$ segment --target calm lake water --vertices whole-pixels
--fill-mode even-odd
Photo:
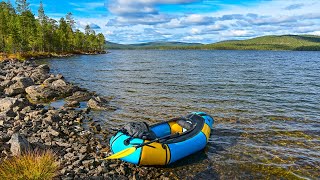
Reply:
[[[94,119],[103,121],[107,127],[118,127],[129,121],[145,121],[151,124],[175,117],[182,116],[194,111],[203,111],[213,116],[216,121],[207,147],[204,151],[163,170],[172,172],[178,177],[185,178],[187,174],[196,174],[196,178],[202,179],[215,178],[225,179],[236,178],[277,178],[282,177],[286,179],[301,178],[320,179],[320,52],[226,51],[201,51],[113,50],[110,54],[89,56],[78,56],[62,59],[44,60],[50,65],[53,72],[63,74],[67,80],[86,88],[95,91],[101,95],[114,97],[111,103],[119,108],[116,112],[94,112]]]

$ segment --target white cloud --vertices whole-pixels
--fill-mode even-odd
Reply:
[[[316,35],[320,36],[320,31],[316,31],[309,33],[312,35]]]
[[[200,30],[196,28],[192,28],[190,31],[191,34],[199,34],[201,31]]]
[[[227,25],[221,24],[214,24],[216,25],[207,26],[206,31],[212,32],[213,31],[218,31],[225,30],[229,27]]]
[[[196,2],[196,0],[138,0],[134,1],[124,0],[109,0],[107,6],[112,15],[105,21],[106,27],[101,24],[93,22],[101,27],[104,32],[111,31],[110,38],[118,42],[135,42],[167,39],[171,41],[178,41],[203,42],[207,43],[229,39],[249,38],[263,35],[282,34],[319,34],[320,21],[320,1],[310,0],[302,2],[298,0],[286,1],[281,0],[263,1],[241,5],[221,5],[221,1],[211,0],[207,0],[197,6],[191,7],[190,3]],[[164,13],[158,7],[158,5],[173,4],[180,4],[185,3],[190,9],[198,7],[208,8],[213,6],[219,6],[220,10],[207,11],[203,14],[198,8],[194,13],[190,14],[176,13],[168,11]],[[120,27],[121,33],[115,33]]]
[[[232,37],[244,37],[251,36],[253,33],[247,30],[228,30],[230,31],[226,31],[221,33],[223,36]]]
[[[184,37],[180,40],[185,41],[189,41],[196,42],[194,41],[198,42],[202,41],[204,38],[205,37],[199,36],[188,36]]]
[[[131,16],[140,16],[148,14],[157,14],[160,12],[156,9],[156,5],[169,4],[185,4],[195,2],[200,0],[133,0],[135,1],[127,0],[110,0],[108,1],[107,1],[106,5],[110,12],[111,12],[117,15],[130,17]]]

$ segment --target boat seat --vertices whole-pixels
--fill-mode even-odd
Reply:
[[[177,124],[181,126],[184,130],[183,132],[188,130],[192,128],[193,126],[192,122],[190,121],[185,120],[181,119],[179,119],[178,121],[177,119]]]

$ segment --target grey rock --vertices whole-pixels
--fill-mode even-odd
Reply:
[[[14,83],[13,81],[9,80],[2,80],[4,81],[0,81],[0,90],[2,91],[7,87],[8,87]]]
[[[82,146],[84,147],[81,147],[79,151],[80,153],[84,153],[87,152],[87,146]]]
[[[56,77],[58,79],[64,79],[63,75],[59,74],[57,74]]]
[[[98,132],[100,132],[102,129],[100,124],[97,124],[95,127]]]
[[[80,105],[81,104],[77,101],[67,101],[65,105],[67,107],[79,107]]]
[[[33,80],[29,77],[18,77],[13,79],[17,81],[16,82],[15,84],[18,85],[16,86],[22,89],[26,89],[25,88],[30,86],[33,85],[34,85],[34,84]]]
[[[18,98],[14,98],[6,97],[7,98],[0,99],[0,112],[5,111],[7,111],[11,109],[15,106],[19,105],[21,103],[18,100]]]
[[[56,91],[51,89],[51,88],[45,86],[39,85],[34,85],[26,88],[25,90],[29,97],[34,101],[47,101],[59,96],[59,95]]]
[[[94,97],[90,99],[87,104],[88,107],[94,110],[115,110],[117,109],[109,105],[109,103],[107,99],[106,98],[98,97]]]
[[[9,141],[10,145],[11,143],[11,149],[10,147],[11,152],[14,156],[21,155],[21,154],[29,151],[33,149],[32,148],[30,144],[26,138],[18,133],[14,133]]]
[[[125,174],[125,170],[123,166],[122,165],[116,169],[116,173],[117,172],[120,174],[124,175]]]
[[[34,82],[40,84],[46,79],[49,77],[48,74],[45,74],[41,72],[37,71],[35,72],[33,72],[30,76],[33,80]]]
[[[89,167],[93,164],[94,160],[92,159],[88,160],[86,160],[82,161],[83,166],[88,168]]]
[[[32,109],[32,107],[31,106],[27,106],[21,110],[22,111],[20,112],[25,114],[31,111]]]
[[[33,70],[30,76],[34,81],[35,82],[39,84],[40,84],[46,79],[50,76],[48,74],[50,70],[50,69],[48,65],[41,65],[39,66]]]
[[[56,142],[57,145],[63,147],[67,148],[73,146],[71,144],[67,143],[60,142]]]
[[[3,112],[7,115],[5,116],[11,117],[15,117],[18,115],[11,109],[8,110]]]
[[[74,154],[72,153],[68,153],[64,155],[64,158],[67,159],[73,159],[74,158]]]
[[[25,91],[25,90],[15,86],[17,85],[15,84],[14,84],[9,87],[5,89],[4,88],[4,93],[8,96],[13,96],[17,95],[21,93],[24,93]]]
[[[44,74],[48,74],[50,71],[50,69],[48,65],[46,64],[42,64],[44,65],[39,65],[37,68],[38,71],[44,73]]]
[[[1,75],[1,74],[5,74],[1,72],[3,71],[1,70],[0,69],[0,81],[3,81],[7,78],[5,76]]]
[[[52,122],[50,123],[54,122],[58,122],[62,119],[61,118],[59,115],[55,114],[49,114],[48,117],[47,117],[43,119],[47,122]]]
[[[42,139],[47,139],[45,138],[49,137],[49,133],[45,132],[41,132],[40,135],[41,140]]]
[[[62,87],[62,89],[66,88],[67,84],[64,80],[60,79],[57,80],[52,82],[51,86],[55,89],[61,89]]]
[[[69,101],[87,101],[92,97],[91,93],[87,92],[80,91],[76,91],[76,92],[72,94],[72,96],[67,97],[66,100]]]
[[[59,79],[52,77],[47,78],[45,81],[44,79],[43,85],[47,86],[51,85],[51,83]]]
[[[58,136],[61,134],[59,132],[55,130],[50,128],[51,129],[48,129],[50,134],[57,137]]]

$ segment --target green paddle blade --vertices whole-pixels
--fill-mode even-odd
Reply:
[[[125,149],[108,157],[104,158],[107,159],[119,159],[123,157],[127,156],[135,152],[136,151],[136,147],[131,147],[126,149]]]

